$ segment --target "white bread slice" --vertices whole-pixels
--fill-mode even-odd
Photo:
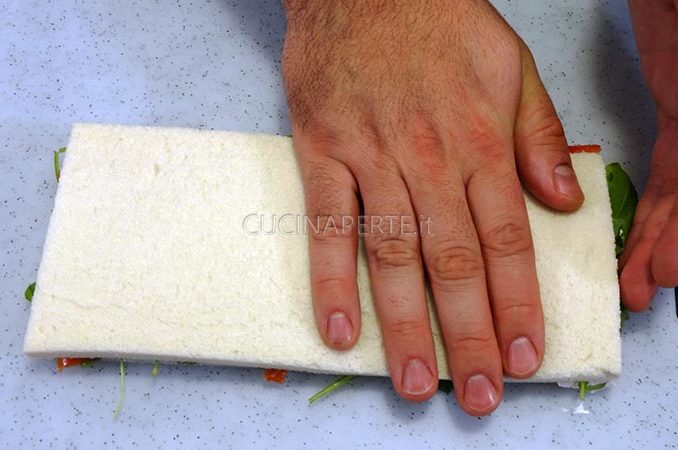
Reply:
[[[359,259],[359,278],[363,323],[358,345],[349,352],[328,350],[317,333],[312,313],[306,236],[302,234],[247,235],[243,229],[243,219],[249,214],[304,214],[302,186],[290,138],[209,131],[99,125],[75,125],[73,130],[46,238],[24,346],[26,354],[37,357],[99,357],[264,367],[342,374],[387,375],[379,327],[372,304],[364,255]],[[575,154],[572,159],[587,200],[577,213],[565,214],[550,211],[526,195],[535,248],[546,326],[546,353],[540,370],[530,381],[574,382],[579,380],[606,381],[620,372],[619,300],[613,232],[603,161],[598,154]],[[440,378],[449,378],[437,326],[434,322]]]

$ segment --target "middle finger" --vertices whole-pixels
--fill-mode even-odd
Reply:
[[[501,399],[503,388],[501,356],[497,345],[487,293],[484,266],[480,247],[466,200],[461,172],[450,164],[427,164],[428,155],[421,159],[413,161],[405,169],[405,179],[410,190],[415,210],[420,216],[430,217],[430,221],[422,225],[421,239],[425,262],[430,278],[442,336],[445,346],[448,365],[460,406],[471,415],[486,415],[497,407]],[[437,149],[434,154],[443,150]]]

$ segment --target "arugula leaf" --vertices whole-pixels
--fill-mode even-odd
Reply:
[[[588,384],[588,382],[584,381],[580,381],[579,383],[578,381],[579,391],[579,399],[583,401],[586,393],[586,387]]]
[[[606,166],[606,175],[610,200],[612,209],[612,217],[615,236],[616,251],[617,257],[621,254],[624,248],[633,219],[638,202],[638,197],[637,192],[628,175],[618,163],[611,163]]]
[[[66,152],[66,147],[62,147],[55,151],[53,151],[53,157],[55,176],[57,183],[59,182],[60,178],[61,169],[60,154],[62,154]]]
[[[25,289],[24,296],[27,301],[32,302],[36,285],[35,281],[34,283],[29,284],[27,288]]]
[[[620,322],[620,328],[623,326],[624,322],[630,319],[630,313],[628,309],[622,305],[621,307]]]
[[[356,377],[352,375],[346,375],[338,378],[308,399],[309,404],[313,404],[320,399],[328,395],[353,380]]]
[[[583,401],[586,394],[599,390],[605,387],[606,383],[601,383],[592,385],[588,382],[584,381],[578,381],[579,393],[579,399]]]
[[[101,358],[92,358],[82,361],[80,364],[81,367],[86,368],[92,367],[96,361],[100,359]]]
[[[160,366],[159,362],[157,361],[158,360],[154,361],[151,371],[151,376],[155,378],[158,375]]]
[[[117,420],[119,417],[123,407],[125,399],[126,394],[125,377],[125,365],[124,360],[120,360],[119,366],[120,382],[120,387],[118,400],[114,411],[113,420]]]

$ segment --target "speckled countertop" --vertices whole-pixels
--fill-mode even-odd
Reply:
[[[0,20],[0,255],[0,370],[0,448],[171,448],[280,447],[284,448],[395,447],[542,448],[553,445],[572,448],[674,448],[678,443],[678,351],[678,326],[671,291],[660,292],[650,313],[634,315],[623,331],[624,372],[611,387],[588,398],[589,415],[571,415],[577,402],[575,392],[546,385],[508,386],[503,406],[488,419],[464,417],[451,396],[438,395],[422,405],[399,400],[385,379],[360,379],[353,386],[309,408],[305,400],[331,378],[292,373],[283,387],[263,382],[259,370],[183,366],[163,367],[157,379],[150,378],[150,365],[129,365],[127,381],[127,399],[119,421],[111,420],[119,389],[116,363],[106,363],[56,374],[52,361],[29,360],[20,353],[29,307],[21,293],[35,276],[55,190],[50,151],[66,143],[72,122],[88,121],[282,133],[289,130],[280,75],[280,57],[285,21],[278,0],[121,2],[71,0],[33,1],[1,1],[3,16]],[[622,161],[641,186],[646,177],[653,132],[653,109],[642,80],[624,1],[499,0],[494,3],[531,46],[573,143],[603,143],[605,159]]]

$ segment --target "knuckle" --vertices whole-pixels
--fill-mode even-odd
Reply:
[[[307,197],[311,207],[318,205],[335,204],[331,200],[337,197],[332,195],[337,192],[341,184],[335,171],[329,162],[321,161],[315,161],[308,164],[306,169],[305,180],[307,191]]]
[[[345,275],[317,274],[312,274],[312,283],[315,288],[324,292],[335,292],[338,288],[355,284],[355,279],[353,279],[349,276]]]
[[[490,164],[499,162],[505,160],[509,155],[507,143],[507,138],[500,133],[496,125],[486,119],[482,119],[476,118],[469,126],[468,134],[466,138],[471,144],[470,149],[479,160],[484,164]]]
[[[405,133],[408,138],[407,150],[412,150],[413,160],[409,154],[399,156],[409,159],[408,165],[411,169],[417,182],[443,184],[449,177],[450,155],[443,140],[443,136],[434,120],[424,113],[420,112],[406,118],[405,123]]]
[[[416,243],[402,237],[392,236],[378,238],[372,245],[369,252],[378,270],[387,270],[402,267],[407,267],[417,265],[420,259],[419,251]]]
[[[308,215],[304,219],[304,228],[313,242],[320,242],[331,241],[337,238],[353,238],[356,233],[356,224],[353,212],[347,209],[347,201],[348,191],[353,188],[348,180],[341,180],[342,176],[328,163],[320,162],[315,162],[308,165],[305,181],[306,200]]]
[[[353,216],[349,215],[327,214],[315,214],[314,216],[307,219],[307,226],[308,234],[313,241],[317,243],[326,243],[337,242],[337,240],[354,239],[356,234],[356,230]]]
[[[481,235],[480,239],[485,257],[499,257],[499,258],[517,255],[522,255],[528,253],[532,247],[531,236],[530,230],[528,224],[513,218],[502,220],[499,224],[492,227],[485,233]]]
[[[442,141],[442,137],[437,128],[437,124],[433,120],[430,115],[422,112],[418,112],[407,118],[406,123],[407,125],[406,130],[410,136],[410,147],[415,151],[418,156],[428,160],[442,160],[446,154],[443,152],[444,146]]]
[[[493,348],[497,345],[494,336],[488,335],[481,333],[475,334],[465,334],[453,337],[450,343],[446,345],[453,354],[488,355]]]
[[[356,116],[354,112],[354,119],[357,123],[354,137],[355,136],[365,143],[364,148],[365,151],[375,151],[379,154],[389,147],[387,140],[386,134],[388,134],[388,130],[383,129],[383,125],[380,126],[377,122],[374,117],[368,114],[359,114]]]
[[[539,123],[537,129],[540,133],[540,137],[556,140],[559,142],[565,142],[566,138],[564,128],[559,118],[554,113],[549,104],[548,109],[542,113],[544,116]]]
[[[438,282],[449,282],[466,281],[482,277],[484,269],[482,259],[478,252],[466,244],[450,242],[445,242],[433,251],[430,259],[429,270],[432,280]]]
[[[527,124],[523,133],[518,133],[517,140],[523,145],[537,144],[538,145],[547,145],[562,144],[561,148],[566,149],[565,143],[566,139],[564,129],[560,119],[555,115],[550,102],[541,105],[535,108],[526,119],[525,123]],[[538,152],[533,156],[539,157]]]
[[[341,148],[345,142],[345,135],[339,128],[331,124],[329,118],[323,119],[317,118],[317,115],[311,115],[306,119],[306,123],[308,130],[304,132],[308,137],[310,145],[314,152],[327,155],[333,152],[337,148]]]
[[[399,319],[385,324],[385,331],[390,334],[402,338],[417,338],[425,336],[430,333],[428,326],[425,322],[408,319]]]
[[[539,301],[532,302],[518,301],[512,302],[497,302],[500,304],[496,307],[497,315],[506,318],[512,318],[519,319],[521,324],[525,325],[533,323],[532,318],[541,314],[541,309]]]
[[[367,145],[364,152],[360,157],[360,163],[355,164],[358,178],[365,177],[375,177],[380,183],[385,191],[390,189],[388,182],[384,183],[384,181],[392,177],[398,170],[398,164],[394,156],[378,149],[379,148]]]

